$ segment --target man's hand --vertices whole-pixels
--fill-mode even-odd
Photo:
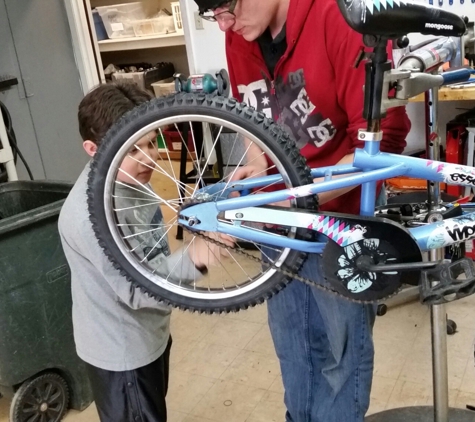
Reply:
[[[267,171],[257,166],[247,165],[237,168],[230,176],[230,186],[236,181],[243,180],[251,178],[260,177],[266,176]],[[240,196],[240,194],[238,191],[230,192],[229,198],[232,198]]]
[[[267,175],[267,171],[257,166],[243,166],[236,171],[232,176],[230,180],[241,180],[254,177],[262,177]],[[269,204],[270,205],[278,206],[283,207],[290,207],[290,201],[288,200],[281,201]],[[238,192],[233,192],[228,196],[231,198],[240,196]],[[262,194],[267,192],[261,190],[257,190],[252,194]],[[267,227],[273,227],[273,224],[263,224]]]
[[[267,170],[258,166],[251,165],[247,165],[240,167],[233,172],[232,172],[230,180],[231,182],[234,181],[248,179],[248,178],[263,177],[267,175]]]
[[[227,257],[228,255],[226,249],[204,239],[199,237],[195,237],[188,250],[191,259],[197,268],[207,268],[212,265],[218,265],[222,257]],[[217,233],[209,232],[205,235],[230,247],[234,247],[235,239],[228,235]]]
[[[264,153],[258,146],[251,142],[247,139],[245,139],[244,142],[246,149],[245,156],[246,160],[246,164],[234,170],[230,175],[229,179],[231,182],[241,180],[258,177],[263,177],[267,175],[268,164]],[[231,196],[239,196],[235,194]]]

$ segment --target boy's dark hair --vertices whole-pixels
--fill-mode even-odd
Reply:
[[[140,88],[136,84],[129,82],[115,82],[113,83],[100,85],[87,94],[80,103],[78,112],[79,130],[83,141],[88,140],[92,141],[98,146],[106,134],[110,127],[126,113],[138,105],[151,100],[154,96]]]

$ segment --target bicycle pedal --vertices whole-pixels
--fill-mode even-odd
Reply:
[[[463,258],[454,262],[442,263],[438,264],[435,268],[421,271],[420,298],[422,303],[433,305],[441,304],[450,302],[472,295],[475,291],[475,266],[473,261],[468,258]]]

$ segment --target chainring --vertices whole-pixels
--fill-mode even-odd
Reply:
[[[358,259],[363,256],[370,257],[373,264],[387,264],[400,262],[400,257],[395,248],[386,241],[377,239],[363,239],[345,247],[341,247],[333,241],[329,241],[325,248],[323,255],[323,268],[328,269],[325,273],[325,278],[330,288],[349,298],[370,302],[376,302],[386,298],[397,292],[402,287],[401,274],[394,271],[388,272],[370,272],[359,269],[356,264]]]
[[[398,292],[404,283],[415,285],[419,284],[420,278],[420,271],[396,272],[398,271],[374,272],[363,270],[358,267],[357,262],[362,257],[368,258],[371,263],[377,265],[417,262],[422,261],[421,253],[415,241],[406,229],[390,220],[359,216],[354,218],[340,215],[338,219],[338,224],[347,225],[351,230],[357,227],[363,235],[358,239],[342,246],[330,239],[325,247],[322,255],[324,272],[324,276],[329,287],[341,295],[354,300],[366,302],[378,302]],[[334,219],[338,217],[334,214]]]

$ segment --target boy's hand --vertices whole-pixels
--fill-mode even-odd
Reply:
[[[222,257],[228,256],[226,249],[219,246],[200,237],[196,237],[189,249],[190,258],[198,269],[204,269],[212,265],[218,265]],[[230,247],[234,247],[235,239],[228,235],[216,233],[206,233],[207,236]]]

